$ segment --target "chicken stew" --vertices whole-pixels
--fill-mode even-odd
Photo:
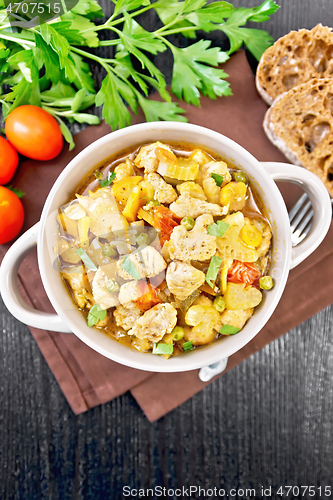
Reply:
[[[116,340],[143,352],[150,352],[167,358],[216,341],[222,336],[238,334],[262,300],[264,291],[273,287],[273,280],[268,274],[272,235],[269,222],[261,202],[245,173],[212,153],[191,145],[155,142],[137,147],[105,162],[81,183],[69,203],[59,209],[57,217],[59,230],[58,249],[60,272],[75,304],[85,316],[88,326],[98,328]]]

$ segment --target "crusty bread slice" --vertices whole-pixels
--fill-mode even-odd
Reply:
[[[264,100],[270,105],[282,93],[313,78],[322,78],[331,76],[333,72],[333,34],[332,29],[319,24],[310,31],[306,29],[302,29],[298,31],[292,31],[278,40],[264,52],[257,68],[256,77],[256,86],[259,93]]]
[[[266,113],[263,126],[268,137],[275,146],[279,148],[292,163],[305,167],[319,177],[325,185],[333,198],[333,78],[314,79],[296,87],[280,95]]]

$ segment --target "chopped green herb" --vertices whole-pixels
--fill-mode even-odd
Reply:
[[[128,273],[136,280],[138,280],[140,279],[140,275],[138,271],[132,261],[127,257],[125,257],[125,258],[121,264],[121,267]]]
[[[183,345],[184,352],[189,351],[193,349],[193,342],[192,340],[187,342],[186,341]]]
[[[229,224],[226,223],[220,220],[218,220],[217,223],[213,223],[208,226],[207,230],[208,234],[212,235],[213,236],[222,237],[229,227]]]
[[[173,344],[159,343],[158,344],[154,343],[153,346],[153,354],[160,354],[164,355],[165,354],[169,355],[173,354]]]
[[[87,325],[90,327],[97,324],[100,320],[104,320],[107,314],[107,311],[102,309],[98,304],[94,304],[90,310],[87,319]]]
[[[224,335],[233,335],[238,333],[241,329],[228,324],[226,324],[220,329],[219,333],[223,334]]]
[[[84,263],[87,268],[92,271],[97,271],[97,268],[85,251],[83,249],[79,248],[80,249],[75,250],[75,252],[81,259]]]
[[[211,288],[214,288],[214,283],[217,277],[220,267],[222,260],[221,258],[217,256],[213,256],[211,259],[206,275],[206,281]]]
[[[17,188],[16,188],[11,185],[6,185],[5,187],[11,191],[19,197],[17,198],[22,198],[25,194],[25,193]]]
[[[108,172],[108,175],[106,179],[104,179],[100,180],[100,186],[103,187],[109,186],[112,183],[116,176],[115,172]]]
[[[224,177],[220,175],[215,173],[212,173],[211,176],[215,181],[216,185],[220,187],[222,185]]]

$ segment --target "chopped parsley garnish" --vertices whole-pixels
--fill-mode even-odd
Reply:
[[[193,349],[193,341],[191,340],[192,341],[185,342],[182,347],[183,347],[184,351],[189,351]]]
[[[104,320],[107,314],[107,311],[102,309],[98,304],[94,304],[90,310],[87,319],[87,325],[90,327],[96,325],[100,320]]]
[[[87,268],[92,271],[97,271],[97,268],[85,251],[83,249],[79,248],[80,249],[75,250],[75,252],[81,259]]]
[[[208,226],[207,230],[208,234],[212,235],[213,236],[222,237],[229,227],[229,224],[226,223],[220,220],[219,220],[215,223],[213,223]]]
[[[153,349],[152,353],[155,354],[169,355],[173,354],[173,344],[159,343],[158,344],[154,343],[153,345]]]
[[[220,329],[219,333],[223,334],[224,335],[232,335],[237,334],[240,330],[241,329],[228,324],[226,324]]]
[[[127,257],[125,257],[125,258],[121,264],[121,267],[128,273],[136,280],[138,280],[140,279],[140,275],[138,271],[132,261]]]
[[[112,183],[116,176],[115,172],[110,172],[109,170],[107,178],[105,179],[100,180],[100,186],[103,187],[109,186]]]
[[[217,256],[213,256],[211,259],[206,275],[206,281],[211,288],[214,288],[214,283],[217,277],[220,267],[222,260],[221,258]]]
[[[211,176],[215,181],[216,184],[219,188],[222,185],[224,177],[220,175],[215,173],[212,173]]]

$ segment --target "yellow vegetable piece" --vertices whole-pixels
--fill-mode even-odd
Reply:
[[[199,164],[195,161],[189,158],[178,158],[177,165],[170,165],[168,169],[168,176],[174,178],[178,180],[182,180],[187,181],[194,180],[198,177],[199,173]]]
[[[231,266],[233,262],[233,259],[227,259],[222,268],[221,275],[221,286],[222,294],[224,294],[226,292],[227,288],[227,277],[228,271]]]
[[[248,287],[243,283],[234,283],[228,282],[227,287],[226,293],[224,295],[226,306],[227,309],[236,310],[247,309],[255,307],[261,302],[262,298],[262,294],[259,290],[252,286]]]
[[[146,204],[149,200],[153,199],[154,193],[153,187],[151,185],[148,181],[142,181],[139,185],[135,186],[128,198],[126,205],[123,211],[123,215],[124,215],[128,222],[135,222],[139,208]]]
[[[88,233],[90,226],[90,218],[88,217],[84,217],[78,220],[78,227],[79,243],[81,248],[86,250],[89,246],[89,242]]]
[[[126,177],[120,180],[113,183],[112,187],[112,191],[117,201],[122,204],[126,205],[128,199],[133,190],[136,186],[142,182],[142,176],[129,176],[131,177]]]
[[[147,211],[140,208],[137,215],[139,219],[142,219],[148,223],[153,226],[154,224],[154,217]]]
[[[78,228],[77,221],[69,218],[62,212],[59,212],[56,218],[56,219],[61,226],[65,234],[70,235],[77,239],[78,236]]]
[[[246,224],[241,228],[240,233],[240,237],[243,242],[248,246],[257,247],[261,244],[262,240],[262,235],[258,229],[254,226],[251,224]]]
[[[142,181],[140,184],[140,186],[142,190],[142,195],[141,199],[142,203],[142,206],[149,202],[149,201],[153,200],[154,196],[154,190],[152,185],[147,181]]]
[[[240,182],[230,182],[223,187],[220,192],[220,203],[224,206],[229,206],[229,210],[232,211],[242,210],[245,205],[245,200],[247,189],[246,183]]]

